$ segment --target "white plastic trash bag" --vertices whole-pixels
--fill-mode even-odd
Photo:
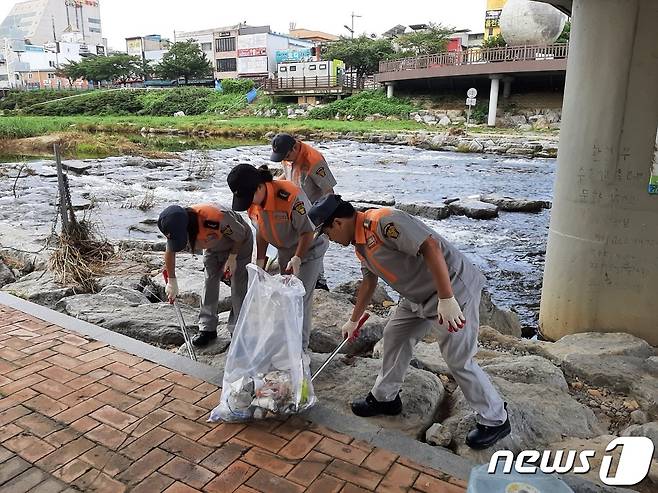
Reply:
[[[222,393],[219,405],[211,411],[209,420],[234,422],[265,418],[269,416],[299,413],[313,406],[316,401],[311,381],[310,360],[302,350],[303,298],[305,292],[303,284],[297,277],[286,275],[271,276],[253,264],[248,264],[248,289],[235,327],[227,357],[223,379]]]

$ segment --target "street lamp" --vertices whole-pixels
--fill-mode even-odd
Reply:
[[[351,27],[344,25],[344,26],[351,34],[352,39],[354,36],[354,18],[360,18],[363,16],[354,13],[353,11],[351,14]]]

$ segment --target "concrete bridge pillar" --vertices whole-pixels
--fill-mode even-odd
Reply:
[[[489,103],[488,122],[487,121],[488,126],[494,127],[496,124],[496,117],[498,98],[501,75],[490,75],[491,83]]]
[[[390,82],[386,84],[387,94],[387,98],[393,98],[394,94],[394,84],[391,82]]]
[[[658,22],[658,3],[654,0],[573,0],[573,17],[555,187],[548,242],[540,311],[540,332],[553,341],[567,334],[587,331],[610,332],[617,331],[628,332],[643,338],[653,345],[658,345],[658,325],[655,306],[658,299],[658,195],[650,195],[648,188],[658,125],[658,49],[654,29]]]

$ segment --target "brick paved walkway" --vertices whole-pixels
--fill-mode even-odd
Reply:
[[[418,491],[436,493],[464,492],[464,483],[389,452],[297,417],[284,421],[265,421],[246,425],[206,423],[208,413],[218,402],[219,390],[217,386],[153,363],[0,304],[0,492],[37,493],[72,491],[119,493],[126,491],[153,493],[220,492],[303,492]]]

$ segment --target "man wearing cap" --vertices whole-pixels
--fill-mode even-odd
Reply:
[[[334,192],[334,187],[337,183],[323,155],[314,148],[289,134],[281,133],[275,136],[272,141],[272,152],[270,160],[274,162],[282,162],[286,179],[302,189],[312,205],[326,195]],[[323,270],[320,275],[317,288],[328,290]]]
[[[234,194],[232,208],[237,211],[247,211],[250,218],[256,229],[257,265],[264,268],[268,243],[277,248],[281,273],[290,272],[296,276],[303,282],[306,292],[304,299],[304,312],[302,342],[305,351],[308,347],[310,337],[312,300],[315,286],[322,267],[323,258],[328,246],[327,238],[314,237],[314,227],[307,214],[310,205],[304,191],[287,180],[274,180],[270,171],[265,167],[257,168],[248,164],[240,164],[233,168],[227,178],[228,185]]]
[[[510,433],[510,425],[505,404],[488,377],[473,359],[476,352],[479,326],[479,301],[485,278],[471,262],[440,235],[416,218],[402,211],[386,208],[356,212],[351,204],[332,193],[313,206],[309,214],[317,229],[317,234],[324,233],[333,241],[345,246],[353,244],[362,266],[363,278],[351,318],[341,327],[345,337],[352,336],[358,321],[371,299],[380,277],[402,295],[396,311],[384,329],[382,366],[373,388],[367,396],[352,403],[353,413],[364,417],[399,414],[403,408],[399,393],[416,344],[437,323],[440,350],[452,374],[470,405],[477,413],[477,425],[466,437],[466,444],[475,449],[487,448]]]
[[[169,279],[165,289],[168,300],[173,301],[179,293],[175,267],[176,253],[188,247],[191,252],[203,249],[203,256],[205,280],[201,300],[199,320],[200,332],[191,340],[194,345],[199,347],[204,346],[217,337],[217,317],[220,283],[224,273],[231,278],[231,295],[232,307],[228,322],[228,330],[232,335],[247,289],[247,275],[246,266],[251,260],[253,248],[253,235],[251,229],[241,216],[230,210],[214,204],[197,204],[186,208],[176,205],[172,205],[163,210],[158,219],[158,228],[167,238],[167,245],[165,255],[165,267],[169,275]]]

